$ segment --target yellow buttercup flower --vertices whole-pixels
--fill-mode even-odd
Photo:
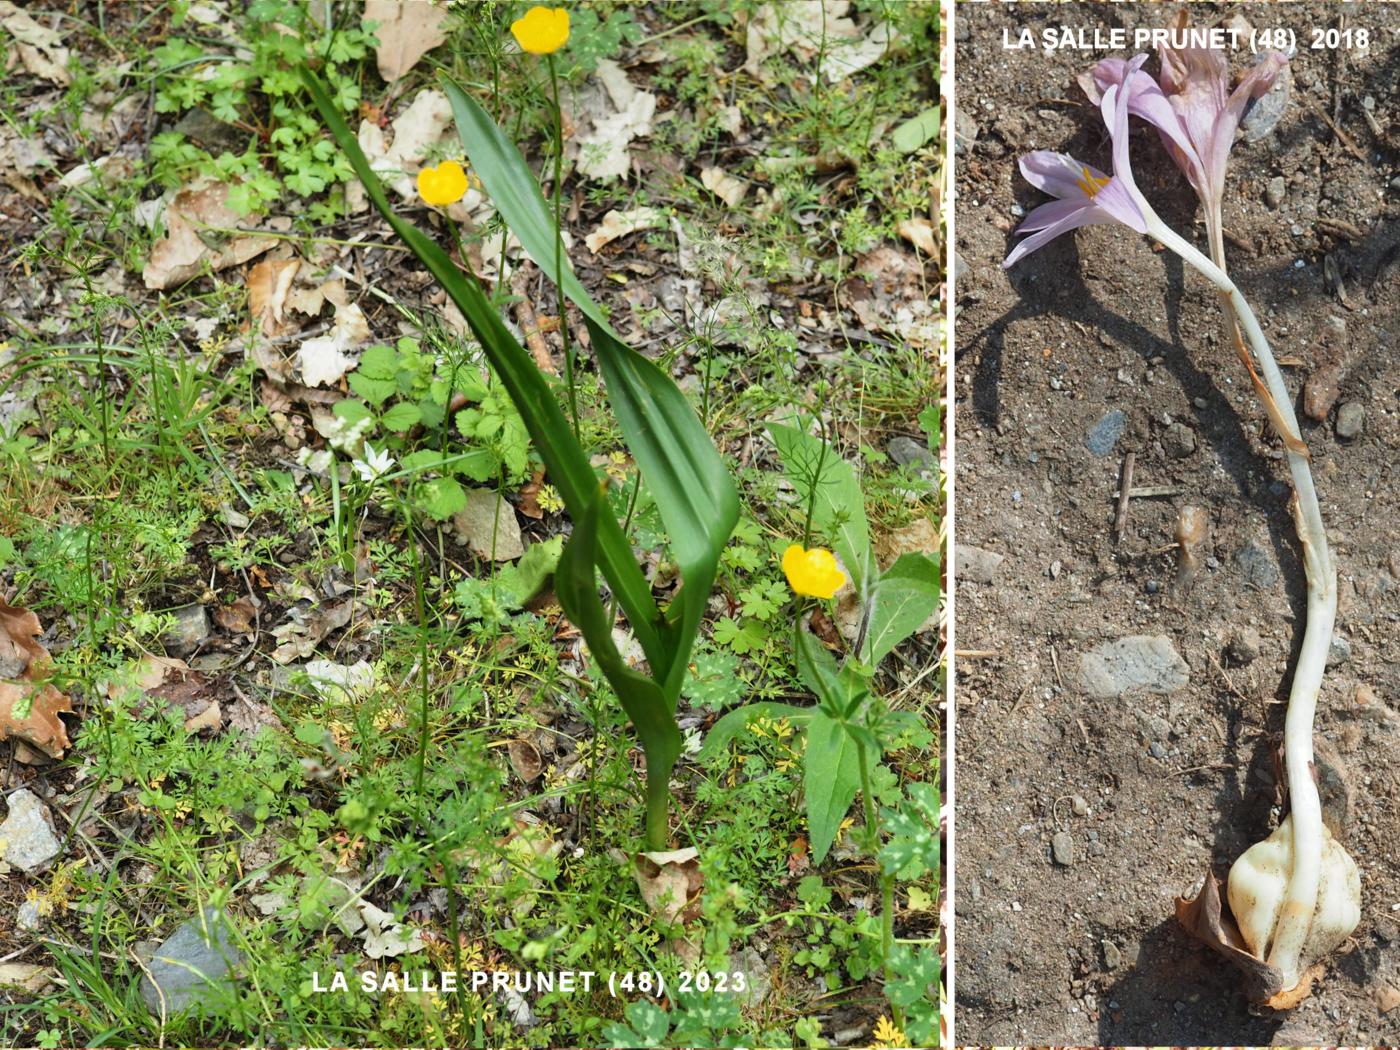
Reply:
[[[524,16],[512,23],[511,31],[522,50],[533,54],[546,55],[555,52],[565,44],[569,35],[569,14],[565,8],[549,8],[542,6],[536,6],[529,9]]]
[[[798,595],[829,599],[847,582],[846,574],[840,569],[832,552],[823,548],[804,549],[800,544],[793,544],[785,549],[782,560],[782,566],[790,586]]]
[[[420,196],[430,205],[443,206],[452,204],[462,199],[468,188],[468,177],[461,164],[456,161],[447,160],[434,167],[427,167],[420,170],[417,176],[417,186]]]

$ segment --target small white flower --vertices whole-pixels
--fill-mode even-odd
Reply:
[[[364,445],[364,459],[354,459],[352,466],[362,479],[368,483],[372,483],[390,470],[394,463],[394,459],[386,449],[375,451],[367,441]]]

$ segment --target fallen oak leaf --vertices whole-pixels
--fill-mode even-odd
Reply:
[[[0,740],[11,739],[27,743],[52,758],[61,758],[70,744],[65,725],[58,716],[62,713],[73,714],[73,707],[68,697],[42,678],[51,661],[48,652],[37,640],[42,631],[38,617],[30,611],[12,607],[0,599],[0,678],[11,680],[0,682]]]
[[[233,237],[216,250],[206,240],[214,229],[236,229],[241,217],[227,205],[227,198],[235,183],[199,181],[179,189],[162,214],[167,233],[153,244],[142,274],[147,289],[163,290],[183,283],[197,276],[207,264],[213,271],[244,263],[277,245],[275,238],[245,235]]]
[[[657,227],[664,224],[665,218],[658,209],[650,207],[641,207],[625,212],[611,210],[606,213],[599,227],[585,237],[585,244],[594,255],[603,247],[611,242],[636,231]]]
[[[71,82],[71,75],[67,70],[70,54],[58,33],[41,25],[9,0],[0,0],[0,25],[14,40],[16,51],[26,71],[64,87]]]
[[[278,334],[282,326],[287,297],[294,279],[301,265],[301,260],[295,257],[285,259],[271,258],[263,260],[250,268],[246,282],[249,294],[250,312],[263,336],[271,337]]]
[[[386,82],[392,82],[403,76],[429,51],[443,43],[447,36],[442,26],[448,15],[447,6],[423,2],[405,3],[400,0],[367,0],[361,20],[376,22],[374,34],[378,41],[376,56],[379,73]]]

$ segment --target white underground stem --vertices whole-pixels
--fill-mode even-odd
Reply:
[[[1320,884],[1324,834],[1320,800],[1313,774],[1313,724],[1336,617],[1337,595],[1336,578],[1308,458],[1284,443],[1295,492],[1296,525],[1302,546],[1308,596],[1304,635],[1288,703],[1284,734],[1285,772],[1289,792],[1293,839],[1292,868],[1266,960],[1283,973],[1285,990],[1293,988],[1301,977],[1300,957],[1312,925]],[[1284,438],[1301,438],[1290,395],[1268,343],[1250,306],[1222,268],[1159,221],[1149,221],[1149,234],[1182,257],[1227,296],[1233,317],[1251,348],[1263,380],[1278,409],[1281,420],[1292,432]]]

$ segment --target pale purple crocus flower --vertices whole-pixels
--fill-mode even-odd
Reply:
[[[1142,234],[1150,233],[1162,240],[1157,231],[1167,229],[1139,192],[1132,178],[1128,153],[1128,119],[1133,91],[1121,91],[1117,85],[1109,85],[1100,100],[1101,112],[1111,138],[1114,174],[1110,176],[1068,155],[1047,150],[1035,151],[1020,159],[1020,171],[1030,183],[1059,199],[1038,207],[1030,213],[1015,232],[1031,234],[1008,255],[1002,266],[1009,267],[1061,234],[1082,226],[1118,222]],[[1125,65],[1125,73],[1131,86],[1139,78],[1151,80],[1138,70],[1147,57],[1144,53]]]
[[[1144,74],[1129,79],[1129,111],[1157,127],[1169,152],[1195,190],[1203,206],[1212,256],[1217,265],[1223,265],[1223,222],[1221,213],[1228,156],[1240,123],[1250,102],[1266,93],[1287,64],[1287,57],[1276,51],[1267,51],[1232,91],[1226,56],[1219,49],[1164,47],[1158,51],[1162,67],[1159,83]],[[1128,64],[1120,59],[1102,59],[1082,85],[1096,103],[1110,86],[1124,84]]]

